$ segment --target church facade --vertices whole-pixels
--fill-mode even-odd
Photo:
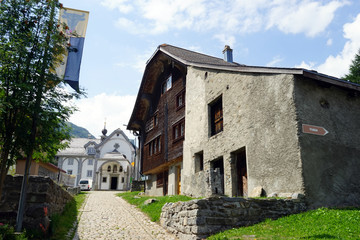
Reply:
[[[134,164],[136,156],[136,147],[128,138],[121,129],[117,129],[107,136],[107,132],[105,128],[101,139],[74,138],[69,142],[69,147],[59,152],[57,155],[58,166],[63,169],[69,174],[74,175],[76,178],[74,186],[78,186],[80,179],[91,179],[93,182],[93,190],[129,190],[134,173]]]

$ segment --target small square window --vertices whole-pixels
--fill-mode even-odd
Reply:
[[[72,175],[73,171],[71,170],[67,170],[67,174]]]
[[[124,183],[124,177],[121,178],[121,183]]]
[[[93,159],[88,159],[88,165],[93,165]]]
[[[87,177],[92,177],[92,170],[87,170]]]
[[[102,180],[103,183],[106,183],[107,181],[107,177],[103,177]]]

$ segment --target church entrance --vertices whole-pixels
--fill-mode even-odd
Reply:
[[[116,190],[117,189],[118,181],[118,177],[111,177],[111,190]]]

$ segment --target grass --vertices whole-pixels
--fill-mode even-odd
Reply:
[[[75,196],[74,195],[74,200],[73,200],[66,205],[64,210],[62,214],[60,215],[56,214],[51,217],[52,233],[51,239],[56,240],[60,240],[67,239],[67,235],[69,231],[73,228],[74,224],[77,219],[78,211],[84,202],[86,197],[86,193],[82,192]],[[70,235],[70,239],[74,238]]]
[[[233,229],[219,233],[208,238],[210,240],[243,239],[360,239],[360,208],[336,209],[321,208],[319,209],[310,211],[285,217],[275,220],[267,220],[264,222],[248,227],[242,227],[237,229]]]
[[[162,196],[158,197],[150,196],[139,195],[138,196],[139,192],[125,192],[127,193],[122,193],[116,194],[121,197],[131,204],[135,205],[139,208],[150,217],[151,221],[155,222],[159,221],[161,210],[165,203],[171,202],[186,201],[192,200],[193,198],[181,195]],[[150,199],[150,198],[154,199],[158,200],[157,201],[148,205],[144,205],[145,200]]]

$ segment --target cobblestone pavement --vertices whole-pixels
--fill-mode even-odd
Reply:
[[[150,221],[148,217],[134,206],[128,203],[120,197],[114,195],[119,192],[111,191],[90,191],[83,206],[80,210],[80,219],[75,237],[73,240],[101,239],[106,240],[113,240],[122,239],[131,240],[135,239],[148,240],[173,240],[177,239],[175,236],[169,233],[158,224]]]

